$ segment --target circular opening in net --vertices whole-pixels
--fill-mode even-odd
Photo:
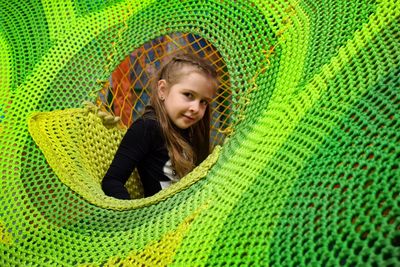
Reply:
[[[224,131],[231,124],[231,93],[229,83],[229,77],[226,65],[222,57],[212,44],[205,39],[197,35],[189,33],[175,33],[159,37],[143,45],[135,50],[124,59],[113,72],[110,78],[110,87],[101,90],[98,100],[105,106],[109,112],[121,118],[121,122],[125,127],[129,127],[142,113],[145,106],[148,104],[151,91],[152,80],[161,65],[170,58],[172,54],[181,51],[191,52],[210,61],[217,70],[220,84],[216,96],[211,104],[211,132],[210,143],[214,146],[222,143],[225,137]]]

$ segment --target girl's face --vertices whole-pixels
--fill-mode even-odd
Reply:
[[[180,78],[178,82],[169,87],[168,86],[166,81],[162,79],[158,83],[158,96],[163,102],[168,116],[173,123],[180,129],[186,129],[202,119],[205,113],[206,109],[213,97],[215,90],[214,83],[206,75],[192,71]]]

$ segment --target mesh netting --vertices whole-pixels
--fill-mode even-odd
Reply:
[[[61,2],[51,1],[1,1],[0,6],[0,145],[1,153],[0,174],[0,266],[163,266],[400,266],[400,154],[399,5],[394,1],[80,1]],[[224,73],[225,88],[220,90],[224,98],[214,102],[215,144],[221,144],[206,161],[181,181],[149,198],[124,201],[103,196],[98,183],[124,131],[122,127],[105,126],[95,112],[103,108],[124,118],[121,123],[127,126],[136,116],[134,97],[121,102],[114,70],[129,56],[129,66],[135,66],[138,51],[149,56],[155,49],[147,47],[170,37],[177,43],[184,37],[186,47],[193,47],[195,39],[204,44],[193,50],[213,59]],[[140,101],[149,84],[143,83],[137,89],[130,68],[128,96],[137,91]],[[145,61],[155,69],[168,50],[163,53]],[[84,101],[96,103],[98,107],[81,107]]]

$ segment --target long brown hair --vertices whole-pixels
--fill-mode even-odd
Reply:
[[[192,54],[184,53],[182,54],[177,54],[170,59],[166,64],[161,67],[154,80],[152,93],[150,97],[150,106],[146,106],[145,114],[153,109],[157,120],[159,121],[172,164],[178,176],[182,177],[192,170],[193,168],[206,158],[209,153],[210,145],[209,141],[210,133],[210,108],[208,104],[205,113],[202,119],[188,129],[189,133],[190,145],[188,142],[169,118],[165,109],[163,101],[158,97],[157,90],[157,84],[160,79],[165,79],[169,87],[179,82],[183,75],[188,73],[181,70],[185,67],[190,67],[193,69],[189,72],[198,72],[210,78],[210,82],[214,84],[215,90],[218,86],[217,73],[213,66],[205,60]]]

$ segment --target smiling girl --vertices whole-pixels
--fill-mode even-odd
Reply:
[[[102,182],[102,188],[106,195],[121,199],[130,199],[130,195],[124,185],[136,167],[144,189],[145,197],[153,195],[162,189],[167,187],[180,179],[206,158],[209,153],[210,119],[210,110],[209,103],[213,98],[218,86],[217,74],[214,68],[206,61],[191,54],[181,54],[175,56],[161,68],[156,78],[150,101],[150,105],[146,106],[144,114],[131,125],[121,142],[112,162]]]

